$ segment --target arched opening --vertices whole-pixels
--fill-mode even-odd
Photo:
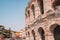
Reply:
[[[28,15],[30,18],[30,11],[28,11]]]
[[[28,31],[28,35],[29,39],[30,40],[30,33]]]
[[[60,5],[60,0],[56,0],[52,3],[54,4],[52,5],[55,10],[56,8],[56,7]]]
[[[38,29],[38,31],[40,35],[42,40],[45,40],[44,31],[41,27]]]
[[[28,35],[30,38],[30,33],[28,31]]]
[[[54,29],[53,31],[54,37],[55,40],[60,40],[60,25],[57,25]]]
[[[35,37],[35,33],[33,29],[32,31],[33,39],[36,40]]]
[[[43,0],[37,0],[39,6],[41,10],[41,14],[44,14],[44,9]]]
[[[33,4],[31,7],[31,8],[35,19],[35,9]]]
[[[29,37],[30,35],[30,33],[28,32]]]

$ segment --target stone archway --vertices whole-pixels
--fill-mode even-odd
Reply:
[[[30,33],[28,31],[28,36],[29,40],[30,40]]]
[[[60,40],[60,25],[56,24],[53,24],[50,28],[51,31],[53,35],[54,39],[55,40]]]
[[[54,37],[55,40],[60,40],[60,25],[57,25],[54,29],[53,31]]]
[[[28,15],[30,19],[30,11],[28,9]]]
[[[31,7],[33,13],[34,19],[35,17],[35,8],[33,3]]]
[[[44,9],[43,0],[37,0],[39,6],[41,11],[41,14],[44,14]]]
[[[33,39],[36,40],[35,37],[35,33],[33,29],[32,31]]]
[[[40,35],[42,40],[45,40],[44,32],[43,28],[40,27],[38,30],[38,31]]]
[[[30,36],[30,33],[28,31],[28,36]]]

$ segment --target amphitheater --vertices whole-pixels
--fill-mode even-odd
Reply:
[[[30,3],[29,1],[27,8],[26,6],[25,17],[26,15],[25,20],[25,24],[26,22],[25,28],[26,36],[26,40],[60,40],[60,0],[30,0]]]

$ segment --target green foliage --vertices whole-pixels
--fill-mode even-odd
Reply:
[[[11,38],[12,36],[11,30],[7,30],[3,28],[5,27],[0,27],[0,35],[3,34],[5,38]]]

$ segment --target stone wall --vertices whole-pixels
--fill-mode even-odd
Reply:
[[[60,40],[60,34],[59,37],[56,38],[56,36],[59,36],[56,34],[58,29],[59,32],[60,30],[59,31],[60,27],[60,26],[57,25],[60,25],[60,11],[59,7],[60,9],[60,5],[56,5],[56,3],[54,5],[54,2],[56,2],[56,0],[43,0],[43,4],[44,10],[43,8],[44,12],[45,13],[41,13],[41,9],[42,3],[41,5],[42,0],[37,0],[33,1],[30,1],[30,2],[27,7],[26,10],[26,14],[25,12],[26,15],[26,19],[25,17],[26,23],[25,21],[26,25],[25,31],[26,29],[25,33],[26,31],[26,40],[58,40],[59,39]],[[52,7],[55,5],[56,8]],[[60,1],[58,1],[57,2],[57,3],[60,2]],[[39,2],[40,2],[40,3],[39,4]],[[28,11],[29,11],[29,12],[28,13]],[[55,32],[55,30],[56,30],[56,31]],[[58,34],[59,34],[59,33],[58,32]]]

